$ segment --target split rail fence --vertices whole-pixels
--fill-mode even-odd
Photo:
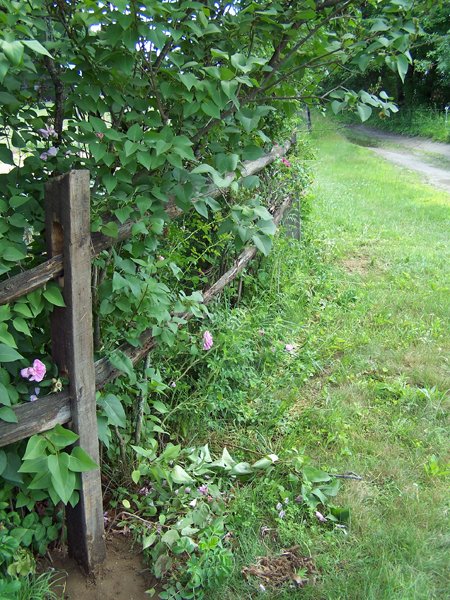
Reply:
[[[120,226],[117,238],[90,233],[90,176],[88,170],[78,170],[52,179],[45,185],[47,258],[43,264],[14,276],[0,284],[0,305],[11,302],[55,279],[62,289],[66,307],[55,307],[51,315],[51,339],[52,357],[61,375],[67,376],[69,383],[67,390],[43,397],[32,403],[19,404],[13,407],[18,423],[0,422],[0,447],[48,430],[59,424],[68,424],[79,437],[78,443],[99,465],[99,450],[96,413],[96,391],[121,374],[105,357],[94,362],[91,278],[91,260],[104,250],[130,237],[134,223],[128,222]],[[104,526],[100,468],[81,474],[80,500],[75,508],[66,507],[69,552],[87,572],[92,572],[105,558]],[[256,254],[256,247],[247,247],[224,275],[203,293],[204,303],[208,303],[238,275]],[[257,173],[289,150],[295,138],[255,161],[249,161],[244,165],[243,176]],[[125,343],[119,347],[135,364],[157,345],[149,329],[141,337],[141,345],[137,348]],[[291,197],[287,197],[278,207],[272,207],[274,221],[278,226],[291,203]],[[182,212],[170,201],[166,210],[172,218]],[[220,190],[211,190],[209,195],[219,195]],[[230,182],[235,174],[229,173]],[[184,318],[189,319],[190,315],[185,313]]]

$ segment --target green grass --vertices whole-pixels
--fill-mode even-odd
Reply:
[[[442,142],[450,142],[450,114],[447,121],[445,119],[445,111],[441,110],[423,107],[411,108],[404,107],[400,109],[398,113],[393,114],[388,118],[381,119],[374,114],[366,123],[369,126],[395,133],[428,138]],[[338,119],[344,122],[357,123],[361,123],[356,116],[351,114],[345,115],[339,115]]]
[[[62,600],[62,593],[54,591],[64,577],[61,575],[55,575],[54,572],[49,571],[38,575],[31,575],[21,580],[21,588],[14,600]]]
[[[449,274],[448,237],[450,212],[448,195],[422,184],[419,179],[373,156],[370,152],[329,131],[315,134],[318,150],[312,212],[303,243],[280,238],[272,255],[259,275],[259,292],[247,295],[243,304],[232,312],[232,320],[217,312],[215,328],[225,327],[224,349],[231,338],[238,351],[241,343],[245,363],[249,340],[264,326],[266,351],[276,345],[272,359],[255,366],[243,391],[245,405],[239,418],[217,420],[207,433],[212,447],[246,448],[263,453],[269,449],[282,456],[291,447],[301,448],[317,466],[337,472],[353,471],[365,478],[361,481],[344,481],[336,502],[351,509],[351,524],[348,534],[305,518],[293,507],[282,522],[273,517],[278,484],[263,478],[240,489],[232,507],[236,564],[234,574],[225,587],[208,595],[211,600],[230,600],[238,598],[357,600],[425,600],[447,598],[450,593],[447,579],[450,539],[448,535],[448,482],[445,465],[448,460],[448,376]],[[281,548],[297,544],[305,555],[312,556],[319,571],[316,582],[303,588],[259,591],[257,579],[246,583],[239,570],[252,563],[257,556],[276,554]],[[298,344],[295,356],[282,351],[284,343]],[[262,525],[272,530],[267,536],[260,534]],[[214,375],[219,386],[222,374]]]

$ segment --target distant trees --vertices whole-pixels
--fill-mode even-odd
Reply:
[[[443,0],[432,2],[428,0],[419,0],[411,3],[411,9],[410,68],[404,73],[397,69],[397,65],[388,58],[383,62],[371,61],[363,72],[358,74],[353,73],[348,80],[348,85],[352,87],[361,86],[375,93],[385,90],[388,94],[394,96],[399,106],[409,107],[424,105],[442,108],[450,103],[450,3]],[[366,11],[366,17],[374,18],[378,8],[371,4]],[[336,80],[341,81],[347,76],[346,72],[340,72]]]

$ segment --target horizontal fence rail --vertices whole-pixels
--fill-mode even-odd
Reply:
[[[51,394],[32,403],[20,404],[12,407],[18,419],[18,423],[8,423],[0,420],[0,447],[4,446],[52,428],[57,424],[65,424],[71,420],[70,403],[70,393],[66,391],[56,394]],[[203,298],[205,305],[210,302],[230,283],[234,280],[237,276],[254,257],[257,251],[256,247],[252,246],[244,249],[235,261],[233,266],[211,286],[203,292]],[[117,348],[127,355],[134,365],[156,347],[157,342],[149,329],[142,334],[140,347],[135,347],[125,343]],[[103,388],[106,384],[122,374],[120,370],[116,369],[106,357],[95,362],[95,380],[97,389]],[[273,213],[274,223],[278,226],[287,210],[292,203],[292,199],[289,195]],[[180,315],[187,320],[192,316],[188,313]]]
[[[53,279],[61,276],[63,272],[63,255],[56,255],[39,265],[16,275],[0,283],[0,305],[9,303],[43,286]],[[271,152],[253,161],[245,161],[240,173],[242,178],[258,173],[278,158],[286,154],[295,142],[295,135],[280,146],[276,146]],[[133,225],[137,223],[129,221],[118,225],[118,235],[114,238],[98,233],[91,234],[91,254],[93,258],[99,255],[102,251],[110,248],[114,245],[131,237]],[[169,217],[173,219],[181,215],[183,211],[176,206],[173,197],[166,204],[165,210]],[[214,186],[204,194],[214,198],[221,196],[222,191]],[[236,175],[233,171],[225,177],[229,184],[235,179]]]
[[[90,176],[87,170],[75,170],[47,181],[45,191],[45,228],[48,260],[40,265],[14,276],[0,284],[0,304],[5,304],[41,287],[54,278],[60,286],[65,303],[64,307],[55,307],[50,315],[51,353],[60,375],[68,378],[68,388],[58,393],[12,407],[18,423],[11,423],[0,420],[0,448],[53,428],[57,424],[68,424],[78,436],[77,444],[87,452],[98,466],[94,469],[80,474],[79,501],[75,507],[66,506],[66,520],[69,554],[77,560],[87,573],[93,573],[106,556],[96,406],[96,391],[123,373],[106,357],[94,362],[92,294],[92,258],[121,241],[131,238],[136,223],[129,221],[118,226],[118,234],[115,238],[90,232]],[[223,290],[244,268],[256,254],[257,248],[248,246],[238,257],[231,268],[202,294],[206,305]],[[257,160],[245,162],[239,173],[242,178],[257,173],[286,153],[295,141],[295,133],[293,138]],[[125,342],[118,347],[134,364],[147,355],[157,344],[150,328],[142,334],[139,347],[135,347]],[[279,224],[293,200],[288,196],[279,206],[270,208],[275,225]],[[165,208],[166,213],[173,219],[183,213],[171,197]],[[217,197],[223,193],[221,189],[210,187],[207,196]],[[236,172],[231,172],[225,178],[229,185],[237,178]],[[192,317],[190,313],[180,315],[184,323]]]

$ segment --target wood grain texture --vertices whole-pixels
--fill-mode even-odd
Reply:
[[[35,290],[43,286],[56,277],[62,274],[63,266],[62,256],[59,255],[31,269],[27,270],[0,283],[0,305],[15,301],[22,296]]]
[[[57,394],[53,394],[40,398],[36,401],[17,405],[12,407],[17,417],[19,423],[10,423],[0,420],[0,447],[16,442],[29,437],[35,434],[44,432],[52,428],[58,424],[62,425],[70,421],[70,399],[68,391]]]
[[[74,171],[50,181],[46,187],[46,229],[49,235],[47,246],[49,254],[63,249],[63,295],[66,306],[62,308],[56,307],[52,313],[52,354],[61,374],[68,374],[71,405],[71,429],[79,435],[78,443],[99,465],[99,444],[97,427],[92,319],[90,215],[90,179],[88,170]],[[89,574],[105,559],[104,527],[100,468],[81,474],[80,500],[74,509],[68,505],[66,509],[69,552]]]

